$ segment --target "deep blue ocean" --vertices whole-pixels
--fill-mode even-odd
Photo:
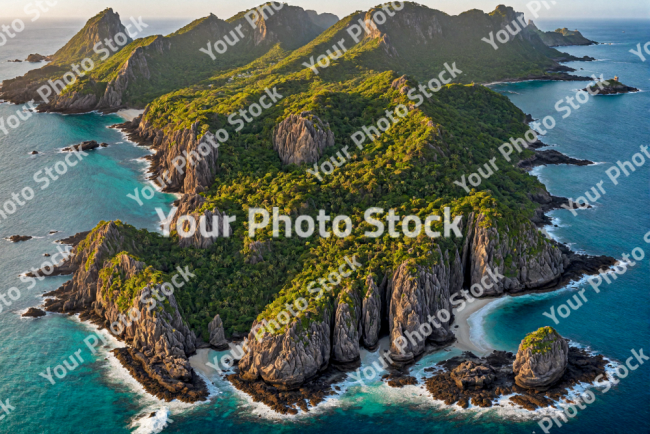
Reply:
[[[0,221],[0,296],[17,287],[22,296],[0,311],[0,400],[16,407],[0,423],[1,433],[118,433],[137,432],[194,433],[347,432],[379,434],[401,432],[542,433],[534,416],[505,408],[464,412],[438,405],[421,388],[392,389],[376,380],[363,387],[349,380],[344,393],[309,414],[290,418],[279,417],[235,391],[215,375],[209,379],[215,383],[211,402],[195,405],[165,403],[148,396],[107,353],[119,343],[112,341],[94,355],[82,341],[96,330],[72,317],[50,315],[38,320],[20,319],[21,311],[41,303],[40,294],[58,287],[66,277],[48,278],[31,289],[18,276],[42,263],[44,253],[56,253],[55,240],[93,227],[101,220],[120,219],[142,229],[157,230],[156,206],[168,210],[175,196],[158,193],[141,207],[126,195],[146,185],[143,158],[149,151],[135,146],[109,126],[123,121],[119,116],[35,114],[6,136],[0,131],[0,205],[27,186],[34,190],[34,198]],[[473,339],[478,345],[514,351],[526,332],[552,324],[562,335],[617,362],[625,361],[634,349],[650,354],[650,245],[642,239],[650,229],[650,161],[614,186],[605,173],[617,160],[630,160],[641,145],[650,146],[650,54],[646,63],[628,51],[650,40],[650,21],[537,21],[541,29],[578,28],[586,37],[609,45],[564,48],[570,54],[594,56],[599,61],[571,63],[579,75],[613,77],[644,92],[618,96],[592,98],[565,120],[554,108],[556,102],[585,87],[586,82],[529,82],[491,86],[537,120],[551,114],[558,123],[542,140],[562,153],[600,163],[589,167],[553,166],[534,170],[552,194],[576,198],[604,179],[606,192],[591,209],[574,216],[566,210],[552,212],[555,226],[548,232],[577,251],[620,257],[638,247],[644,250],[646,257],[597,294],[584,282],[554,293],[499,299],[471,317]],[[561,428],[553,427],[552,433],[650,433],[650,361],[605,393],[594,392],[598,399]],[[38,65],[5,62],[32,53],[51,54],[73,36],[83,22],[38,22],[0,49],[0,80],[15,77]],[[64,159],[61,148],[87,140],[97,140],[111,145],[91,153],[43,191],[32,176]],[[560,305],[584,287],[589,301],[557,325],[541,314]],[[40,375],[80,350],[84,363],[53,385]],[[411,371],[420,376],[424,367],[459,353],[454,349],[427,356]],[[169,33],[186,23],[158,22],[150,24],[149,33]],[[6,118],[22,108],[0,103],[0,117]],[[26,242],[13,244],[3,238],[16,234],[36,237]],[[364,353],[364,366],[378,356]]]

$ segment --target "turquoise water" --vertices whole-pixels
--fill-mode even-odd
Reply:
[[[108,347],[93,355],[83,341],[94,329],[66,316],[50,315],[37,321],[20,319],[18,312],[40,303],[40,294],[58,287],[66,278],[46,279],[30,290],[17,276],[43,263],[42,253],[56,253],[54,240],[94,226],[100,220],[121,219],[141,228],[156,230],[156,207],[168,208],[175,197],[159,193],[142,207],[125,195],[146,185],[141,158],[148,152],[127,142],[119,132],[106,127],[122,120],[116,116],[35,114],[7,137],[0,133],[0,204],[24,187],[33,187],[36,197],[0,223],[0,295],[16,286],[22,297],[0,312],[0,399],[16,407],[0,424],[0,433],[94,433],[159,432],[154,423],[168,422],[164,432],[202,433],[277,432],[335,432],[384,433],[404,432],[521,433],[542,432],[535,421],[521,418],[521,413],[503,410],[463,413],[436,406],[420,388],[393,390],[375,381],[363,387],[349,380],[342,396],[320,407],[310,415],[282,419],[254,404],[214,376],[213,400],[203,405],[166,404],[146,396],[140,387],[107,357]],[[566,22],[537,24],[546,29],[566,26],[580,29],[586,37],[615,45],[565,48],[570,54],[594,56],[602,61],[574,64],[581,75],[619,75],[623,83],[645,90],[639,94],[594,98],[565,120],[554,110],[555,101],[574,94],[587,83],[523,83],[494,86],[535,119],[553,114],[558,124],[543,140],[565,154],[602,163],[591,167],[552,166],[535,171],[553,194],[576,198],[603,179],[607,192],[595,208],[573,217],[569,211],[556,211],[552,235],[581,251],[618,257],[639,246],[649,255],[599,294],[587,289],[588,303],[555,326],[563,335],[612,359],[624,362],[632,349],[646,348],[650,354],[650,268],[650,246],[642,238],[650,229],[650,161],[614,188],[604,172],[618,159],[628,160],[643,145],[650,145],[648,114],[650,107],[650,65],[627,51],[650,39],[648,22]],[[645,364],[605,395],[596,392],[597,400],[563,428],[553,428],[553,432],[590,433],[647,433],[650,416],[650,363]],[[561,304],[584,286],[578,286],[550,294],[503,299],[472,319],[483,328],[473,338],[493,347],[514,350],[525,332],[554,323],[541,314]],[[23,58],[31,52],[50,53],[74,33],[75,26],[59,26],[51,31],[35,34],[23,45],[15,44],[0,52],[0,80],[24,73],[28,65],[4,62],[8,58]],[[110,143],[110,147],[93,152],[44,191],[32,178],[34,173],[63,159],[60,148],[89,139]],[[79,351],[85,362],[54,385],[38,375]],[[417,375],[426,366],[456,354],[454,350],[426,356],[413,370]],[[23,243],[12,244],[2,238],[17,234],[39,237]],[[19,107],[0,104],[0,118],[14,113]],[[376,359],[376,355],[364,353],[364,366]],[[144,416],[154,411],[160,412],[152,420]],[[49,237],[49,230],[62,231]],[[36,149],[42,155],[27,154]]]

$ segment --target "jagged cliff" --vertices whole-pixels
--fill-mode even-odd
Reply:
[[[311,112],[307,111],[298,115],[292,114],[279,124],[274,132],[273,143],[274,150],[277,151],[283,164],[295,164],[299,165],[303,163],[311,164],[316,162],[322,155],[325,148],[334,146],[334,135],[331,130],[328,123],[324,123],[320,118]]]
[[[126,349],[119,349],[116,355],[149,392],[165,400],[179,399],[190,403],[207,398],[207,387],[190,366],[188,359],[196,350],[197,340],[195,335],[184,322],[173,293],[163,287],[158,273],[122,250],[128,247],[137,248],[134,241],[127,236],[114,221],[99,226],[76,246],[66,265],[75,271],[73,278],[56,291],[46,294],[45,307],[47,311],[71,314],[80,312],[82,320],[89,319],[101,327],[106,327],[119,339],[124,341],[130,346]]]
[[[177,130],[172,133],[166,133],[162,130],[154,127],[151,122],[147,120],[148,108],[143,115],[121,125],[122,129],[129,135],[129,139],[143,145],[153,148],[157,152],[147,158],[151,161],[151,167],[149,171],[151,178],[167,192],[196,193],[210,186],[217,172],[220,141],[209,131],[202,134],[197,130],[199,125],[196,121],[190,128]]]

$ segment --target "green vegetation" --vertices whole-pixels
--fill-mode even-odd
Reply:
[[[419,238],[366,237],[363,232],[375,229],[363,221],[367,208],[394,209],[398,215],[442,216],[445,207],[450,207],[452,216],[486,215],[483,225],[497,228],[514,245],[529,226],[535,207],[528,194],[544,188],[537,179],[501,160],[498,146],[525,133],[524,114],[505,97],[472,82],[540,74],[555,63],[549,57],[559,53],[537,40],[533,44],[517,39],[495,51],[480,39],[501,23],[503,16],[472,11],[453,17],[409,2],[403,11],[381,29],[391,35],[385,39],[365,39],[316,75],[302,64],[323,54],[342,38],[352,41],[345,28],[365,15],[358,12],[338,23],[298,50],[283,43],[253,47],[244,42],[216,65],[207,54],[195,55],[199,48],[206,46],[209,25],[225,24],[212,16],[194,22],[172,35],[135,41],[110,59],[79,90],[99,91],[136,49],[149,52],[147,63],[152,78],[130,85],[125,98],[132,104],[150,103],[146,119],[167,134],[197,124],[201,133],[225,128],[231,138],[219,148],[218,173],[206,193],[204,210],[214,207],[237,219],[230,238],[219,240],[208,249],[180,248],[176,236],[167,238],[117,222],[124,240],[110,252],[124,252],[147,264],[147,269],[130,280],[115,274],[111,265],[101,271],[114,280],[112,286],[103,290],[125,307],[145,282],[165,280],[179,267],[188,267],[196,276],[175,292],[184,320],[207,340],[207,324],[219,313],[228,335],[248,333],[254,319],[272,318],[300,296],[310,301],[299,322],[303,328],[332,310],[342,288],[358,289],[362,294],[369,274],[379,283],[385,274],[407,261],[411,270],[449,260],[436,253],[462,251],[463,238],[430,239],[423,233]],[[335,146],[326,150],[319,163],[331,159],[346,145],[352,158],[320,182],[303,167],[283,166],[272,145],[273,130],[286,116],[308,110],[329,123],[336,139]],[[248,212],[251,207],[278,208],[282,214],[315,216],[320,209],[331,215],[350,216],[354,230],[347,238],[271,237],[271,227],[259,232],[254,241],[248,237]],[[418,107],[395,82],[404,75],[410,89],[426,83],[445,69],[444,63],[455,64],[463,73]],[[258,101],[266,88],[275,89],[284,97],[237,133],[227,120],[229,115]],[[325,277],[340,266],[346,257],[356,257],[362,266],[319,301],[307,289],[308,283]],[[366,140],[363,149],[357,149],[350,135],[373,124],[400,105],[409,107],[409,114],[374,141]],[[496,156],[500,169],[469,194],[454,184]],[[399,18],[438,24],[441,33],[426,41],[416,41],[412,28],[398,25]],[[249,264],[251,242],[269,240],[271,251],[261,263]],[[171,43],[171,49],[158,56],[153,47]],[[523,255],[542,247],[538,237]],[[77,249],[88,248],[98,228]],[[433,225],[435,231],[442,231],[442,221]],[[526,158],[532,154],[526,150],[518,157]],[[98,260],[116,260],[116,255]]]
[[[531,349],[532,354],[544,354],[552,350],[553,344],[562,337],[550,326],[540,328],[536,331],[529,334],[525,337],[521,344],[521,350]]]

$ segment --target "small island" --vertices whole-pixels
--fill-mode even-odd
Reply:
[[[605,81],[592,84],[583,90],[588,92],[593,95],[612,95],[630,93],[635,92],[639,92],[639,89],[622,84],[619,80],[618,75],[614,78]]]

